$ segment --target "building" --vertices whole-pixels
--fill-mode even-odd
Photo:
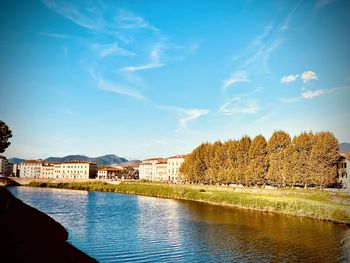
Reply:
[[[181,173],[180,172],[180,168],[183,163],[185,159],[185,155],[178,155],[174,156],[167,158],[167,171],[169,179],[169,181],[181,181],[182,179]]]
[[[8,161],[7,170],[7,176],[13,176],[13,168],[14,164],[13,164],[9,162]]]
[[[54,178],[54,164],[56,163],[43,163],[42,165],[41,176],[39,177],[44,178]],[[57,162],[56,164],[58,164]]]
[[[167,173],[167,163],[165,160],[160,162],[156,164],[155,165],[155,175],[154,180],[159,181],[168,181],[169,179]]]
[[[338,163],[338,177],[339,181],[342,185],[343,188],[350,190],[350,162],[346,157],[345,155],[342,155]]]
[[[8,176],[8,159],[7,161],[6,157],[0,155],[0,176]]]
[[[12,176],[17,177],[19,177],[20,173],[20,164],[13,164],[12,175]]]
[[[139,166],[139,179],[144,180],[155,180],[156,174],[156,164],[166,161],[162,158],[150,158],[142,161],[142,162]]]
[[[53,165],[53,178],[60,178],[81,179],[86,179],[95,178],[96,176],[97,168],[96,163],[92,162],[76,161],[68,161],[70,162],[57,163]]]
[[[41,176],[42,161],[38,160],[27,160],[23,162],[22,162],[20,166],[20,177],[27,178],[40,178]]]
[[[185,155],[177,155],[165,159],[161,158],[152,158],[143,160],[139,167],[139,179],[158,181],[182,181],[180,170],[180,168],[185,159]]]
[[[118,178],[118,175],[122,173],[124,169],[121,167],[117,168],[113,167],[104,167],[106,168],[99,169],[97,172],[97,179],[113,179]]]

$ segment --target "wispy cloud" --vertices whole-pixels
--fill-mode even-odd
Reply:
[[[163,48],[161,44],[156,44],[151,51],[149,55],[150,59],[150,62],[146,64],[137,66],[128,66],[123,68],[122,70],[133,72],[142,70],[146,70],[156,68],[163,67],[164,65],[164,64],[160,62],[160,53],[162,49]]]
[[[77,37],[71,35],[65,34],[56,33],[46,32],[39,32],[39,36],[40,35],[52,38],[67,39],[77,39]]]
[[[193,108],[195,109],[181,109],[180,112],[182,116],[178,120],[182,128],[186,128],[189,122],[194,121],[194,120],[199,118],[200,117],[208,114],[209,112],[209,110],[203,109],[199,109]]]
[[[52,0],[42,0],[43,3],[50,9],[69,20],[76,24],[80,26],[91,30],[95,30],[101,28],[105,26],[105,22],[101,16],[99,10],[94,2],[87,3],[87,2],[84,3],[87,7],[83,9],[79,9],[79,7],[73,2],[67,2],[62,0],[58,1]],[[81,11],[84,10],[85,14]]]
[[[297,75],[287,75],[281,78],[281,83],[287,84],[291,82],[294,82],[299,77],[298,73]]]
[[[251,99],[250,97],[254,94],[258,93],[263,89],[261,88],[254,89],[255,90],[232,97],[232,98],[220,106],[218,112],[222,113],[225,115],[231,116],[241,114],[254,114],[260,111],[261,109],[258,99]]]
[[[301,75],[301,77],[304,83],[306,83],[314,80],[318,80],[318,77],[314,71],[304,71]]]
[[[335,2],[335,0],[317,0],[315,6],[315,8],[320,8],[331,4]]]
[[[113,84],[107,81],[103,78],[91,70],[90,72],[91,76],[96,82],[98,88],[102,90],[119,94],[127,96],[132,97],[139,100],[145,100],[145,98],[141,92],[139,90],[123,86],[124,85],[117,84]]]
[[[174,106],[162,105],[158,105],[157,108],[159,109],[166,110],[175,111],[178,117],[178,124],[179,122],[181,128],[187,128],[189,123],[201,117],[209,114],[211,112],[207,109],[191,108],[185,108]]]
[[[155,32],[159,32],[159,29],[149,23],[143,18],[127,11],[125,10],[120,10],[116,18],[116,21],[119,26],[120,27],[124,29],[140,29],[138,28],[144,29],[148,29]]]
[[[116,43],[104,44],[93,44],[92,47],[97,50],[100,56],[101,57],[103,58],[112,55],[129,56],[133,56],[137,55],[135,53],[119,47],[118,43],[114,42]]]
[[[246,71],[236,71],[232,73],[228,79],[224,80],[222,87],[223,90],[227,89],[227,88],[236,84],[236,83],[243,82],[249,82],[250,80]]]
[[[344,89],[344,87],[342,87],[340,88],[323,89],[313,90],[307,90],[301,93],[301,96],[305,99],[313,99],[320,96],[333,93],[340,91]]]
[[[254,114],[260,111],[261,109],[259,105],[259,101],[255,99],[242,100],[242,99],[238,97],[234,97],[229,101],[225,103],[219,108],[219,112],[224,114],[225,115],[231,116],[239,114]]]

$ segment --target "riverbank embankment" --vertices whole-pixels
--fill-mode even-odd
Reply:
[[[0,187],[0,220],[1,230],[0,247],[2,248],[1,255],[2,262],[73,262],[81,262],[92,263],[97,261],[76,248],[67,242],[68,237],[68,233],[64,227],[52,218],[38,210],[24,203],[15,197],[4,187]]]
[[[60,188],[77,190],[98,191],[112,192],[166,198],[188,200],[204,202],[216,205],[230,206],[261,211],[300,216],[346,224],[350,224],[350,195],[345,193],[327,191],[316,189],[294,189],[288,188],[278,189],[250,188],[200,185],[174,184],[143,182],[133,182],[125,181],[118,184],[112,184],[96,180],[92,182],[30,182],[28,186],[41,187]]]

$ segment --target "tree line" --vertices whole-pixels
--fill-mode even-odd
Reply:
[[[183,175],[185,181],[193,183],[216,184],[240,184],[246,186],[255,186],[268,185],[280,187],[287,186],[309,186],[324,187],[336,184],[337,180],[337,162],[339,158],[339,143],[333,134],[329,132],[320,132],[316,133],[308,132],[304,132],[292,139],[289,134],[283,131],[275,131],[268,141],[261,135],[256,136],[253,140],[248,136],[244,136],[239,140],[230,140],[223,143],[220,141],[213,143],[203,143],[193,150],[186,158],[180,170]]]

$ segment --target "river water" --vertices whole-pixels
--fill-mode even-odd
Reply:
[[[197,202],[172,200],[149,197],[109,193],[23,187],[10,187],[9,190],[18,198],[30,205],[46,213],[62,224],[69,231],[69,242],[75,246],[101,262],[319,262],[350,262],[350,228],[346,226],[304,218],[215,206]]]

